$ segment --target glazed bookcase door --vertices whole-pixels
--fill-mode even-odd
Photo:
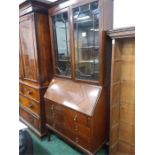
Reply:
[[[94,1],[96,2],[89,3],[75,8],[73,8],[73,19],[74,35],[74,39],[75,57],[75,75],[76,79],[98,81],[99,67],[99,5],[98,1]]]
[[[53,35],[54,46],[55,64],[55,70],[56,74],[62,76],[71,77],[71,67],[70,50],[70,38],[69,29],[68,12],[66,11],[57,14],[51,17],[52,21]]]
[[[19,25],[20,33],[20,38],[21,46],[20,44],[21,50],[21,56],[23,65],[24,75],[24,79],[29,80],[35,82],[39,81],[38,80],[37,66],[36,59],[35,50],[35,45],[34,24],[34,14],[30,14],[20,19],[20,27]]]

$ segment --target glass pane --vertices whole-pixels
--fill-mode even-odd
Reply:
[[[68,20],[68,16],[67,12],[63,12],[65,13],[62,13],[52,17],[53,25],[54,38],[54,42],[56,65],[56,74],[67,76],[71,77],[71,71],[70,54],[70,48],[69,39],[70,41],[69,34]]]
[[[98,80],[98,76],[99,68],[98,66],[99,62],[98,55],[99,57],[99,15],[98,2],[94,2],[83,6],[78,7],[74,9],[73,10],[74,32],[75,44],[75,52],[76,72],[76,78],[79,79],[94,80]]]

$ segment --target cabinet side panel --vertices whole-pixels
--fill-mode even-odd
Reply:
[[[135,137],[135,42],[134,38],[127,38],[129,39],[124,39],[120,42],[121,46],[121,72],[120,76],[121,80],[120,97],[120,118],[119,137],[119,143],[118,148],[120,152],[127,153],[134,155]]]
[[[49,29],[48,16],[45,14],[37,13],[36,15],[35,13],[36,25],[36,33],[38,54],[39,68],[40,73],[39,78],[40,82],[46,84],[44,85],[48,85],[48,84],[52,77],[52,62],[51,51],[50,34]]]
[[[103,143],[104,145],[106,134],[105,136],[106,128],[106,105],[105,96],[105,92],[104,88],[102,88],[102,92],[98,102],[94,111],[93,120],[93,142],[92,151],[95,152],[102,146]]]
[[[119,111],[120,93],[120,70],[121,62],[119,61],[120,59],[120,48],[119,48],[117,43],[115,39],[113,39],[112,42],[113,43],[112,48],[112,54],[111,71],[111,76],[110,93],[110,129],[109,133],[110,137],[109,150],[110,155],[116,154],[116,153],[118,149],[119,131]]]

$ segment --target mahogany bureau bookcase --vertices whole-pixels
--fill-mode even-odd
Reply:
[[[66,141],[87,154],[95,154],[108,139],[107,134],[108,129],[109,99],[109,92],[111,49],[111,41],[106,35],[105,30],[112,29],[112,16],[113,4],[112,0],[107,1],[101,0],[76,0],[78,1],[69,0],[58,4],[48,9],[51,37],[53,66],[54,76],[44,96],[45,100],[46,127],[56,133]]]
[[[128,27],[130,28],[125,28],[113,30],[108,32],[108,34],[112,39],[113,44],[112,47],[112,56],[111,75],[111,79],[110,108],[110,155],[120,155],[118,154],[127,155],[134,155],[135,153],[135,28],[133,27]]]
[[[39,136],[43,136],[45,133],[45,120],[44,101],[43,96],[47,88],[52,77],[51,48],[49,27],[48,18],[47,6],[43,3],[32,1],[26,1],[19,5],[20,10],[19,12],[20,18],[19,25],[20,49],[19,58],[20,62],[19,69],[19,94],[20,92],[19,98],[20,106],[19,110],[20,116],[20,120],[26,124]]]

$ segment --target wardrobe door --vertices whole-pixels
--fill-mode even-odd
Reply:
[[[24,79],[27,80],[31,81],[36,82],[38,81],[37,58],[35,34],[34,16],[33,12],[32,14],[30,14],[20,18],[20,27],[19,25],[20,33],[20,44],[21,56],[23,64],[24,75]]]

